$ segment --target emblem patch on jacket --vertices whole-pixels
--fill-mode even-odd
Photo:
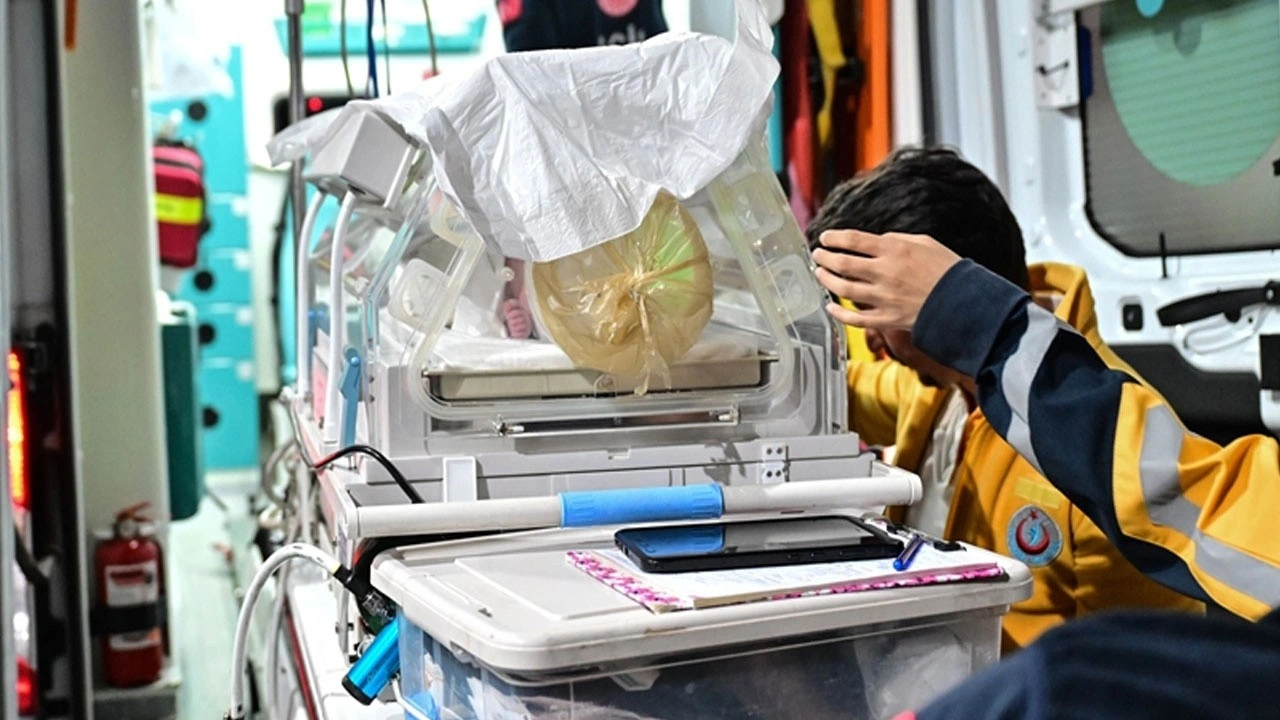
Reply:
[[[1061,553],[1063,543],[1061,531],[1056,522],[1040,507],[1033,505],[1027,505],[1018,510],[1011,518],[1007,532],[1007,544],[1012,556],[1030,567],[1041,567],[1049,564]]]

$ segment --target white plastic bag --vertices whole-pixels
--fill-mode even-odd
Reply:
[[[472,72],[434,77],[419,90],[369,102],[351,103],[341,113],[378,112],[429,149],[438,185],[478,233],[506,256],[535,261],[555,260],[623,235],[637,228],[661,190],[686,200],[732,164],[748,143],[759,139],[772,106],[772,88],[779,67],[771,52],[772,32],[758,0],[737,0],[737,37],[733,43],[715,36],[669,32],[637,45],[510,54],[494,58]],[[331,118],[278,137],[269,147],[274,162],[291,161],[328,139],[324,130],[334,127]]]

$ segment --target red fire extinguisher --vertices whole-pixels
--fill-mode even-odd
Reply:
[[[164,657],[162,616],[160,604],[163,593],[163,579],[160,547],[154,538],[154,525],[143,513],[149,504],[143,503],[125,509],[117,514],[112,537],[100,543],[96,551],[96,568],[99,599],[109,620],[103,641],[103,662],[106,684],[118,687],[136,687],[153,683],[160,679]]]

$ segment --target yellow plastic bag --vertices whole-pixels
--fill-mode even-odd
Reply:
[[[679,361],[697,343],[712,314],[713,278],[707,247],[694,220],[672,195],[661,193],[638,228],[623,236],[559,260],[533,264],[531,288],[539,318],[551,338],[577,365],[631,380],[639,380],[637,394],[645,394],[655,376],[669,386],[671,365]]]

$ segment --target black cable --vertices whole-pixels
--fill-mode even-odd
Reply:
[[[431,70],[433,78],[438,73],[436,41],[431,16],[428,3],[428,0],[423,0],[423,6],[426,23],[429,47]]]
[[[340,5],[340,52],[348,97],[355,97],[354,87],[351,77],[349,65],[349,56],[347,44],[347,0],[341,0]]]
[[[358,599],[362,599],[372,591],[371,576],[372,565],[377,556],[382,552],[407,545],[451,541],[472,538],[487,534],[480,532],[466,532],[462,533],[426,534],[370,538],[361,542],[356,551],[356,557],[348,575],[344,575],[343,584],[356,595]]]
[[[386,10],[386,0],[380,0],[380,6],[383,35],[383,44],[385,75],[384,82],[386,94],[392,95],[391,80],[390,55],[390,37],[388,31],[388,22]]]
[[[366,47],[367,77],[366,76],[367,91],[370,98],[380,97],[377,76],[377,50],[374,40],[373,33],[376,20],[375,15],[376,7],[375,0],[367,0],[366,6],[367,10],[366,37],[365,35]]]
[[[341,449],[329,455],[322,458],[313,464],[307,462],[312,471],[319,470],[342,458],[355,454],[361,454],[371,458],[379,463],[392,477],[412,503],[419,504],[425,503],[425,501],[396,466],[379,451],[369,445],[356,444]]]
[[[16,563],[23,576],[30,585],[42,588],[47,588],[50,580],[41,570],[38,564],[23,541],[19,532],[14,527],[15,557]]]

